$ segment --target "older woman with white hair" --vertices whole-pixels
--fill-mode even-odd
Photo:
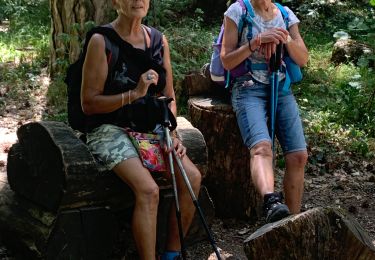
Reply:
[[[121,47],[116,64],[113,81],[117,84],[108,83],[109,76],[108,59],[106,51],[106,42],[104,36],[100,34],[94,34],[89,41],[83,68],[81,99],[83,111],[89,117],[88,124],[87,143],[94,156],[107,168],[114,171],[133,191],[135,195],[135,204],[132,221],[132,229],[140,259],[155,259],[157,213],[159,198],[159,189],[148,169],[144,167],[136,150],[120,122],[116,121],[113,115],[138,99],[148,95],[165,96],[175,100],[169,45],[166,37],[154,28],[143,25],[142,20],[146,15],[149,9],[150,0],[111,0],[119,16],[108,25],[121,39],[128,52],[123,55]],[[185,235],[196,211],[183,179],[180,174],[176,175],[182,221],[183,232]],[[174,149],[181,160],[194,192],[197,196],[200,188],[201,176],[199,171],[186,155],[186,149],[178,138],[173,138],[172,149]],[[180,255],[181,248],[174,207],[169,216],[169,233],[165,250],[162,259],[174,259]],[[151,68],[146,70],[139,67],[139,60],[141,56],[149,56],[164,69],[160,71]],[[173,100],[169,105],[170,109],[175,117],[177,112],[176,104]],[[159,52],[153,53],[151,46],[160,46]],[[160,39],[160,43],[155,43],[156,39]],[[139,120],[147,120],[146,117]],[[164,175],[169,178],[168,173]]]

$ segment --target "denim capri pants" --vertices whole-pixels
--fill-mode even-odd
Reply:
[[[250,149],[260,142],[264,141],[271,142],[271,132],[268,120],[270,116],[270,85],[260,83],[252,79],[251,75],[247,75],[236,78],[232,90],[232,94],[231,98],[232,104],[243,140],[246,146]],[[285,154],[293,152],[306,150],[306,143],[298,107],[295,98],[290,88],[286,93],[282,91],[284,81],[279,82],[278,99],[275,126],[275,134]]]

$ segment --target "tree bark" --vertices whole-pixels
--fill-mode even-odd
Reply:
[[[203,135],[207,144],[208,156],[208,165],[207,174],[203,181],[214,201],[217,216],[222,217],[230,217],[245,218],[254,220],[261,214],[260,209],[260,199],[251,181],[250,170],[250,153],[243,143],[237,123],[236,117],[229,100],[230,96],[229,91],[221,87],[216,85],[211,81],[209,71],[209,64],[205,64],[199,72],[193,72],[185,77],[184,86],[189,96],[188,105],[188,110],[191,122]]]
[[[258,214],[257,211],[259,199],[254,187],[251,182],[250,173],[250,155],[249,151],[244,145],[237,124],[236,118],[231,106],[220,98],[203,96],[190,97],[188,104],[192,124],[200,130],[205,138],[208,151],[208,170],[204,182],[210,193],[214,201],[217,215],[221,217],[255,218]]]
[[[342,209],[336,208],[316,208],[305,212],[262,227],[245,240],[244,245],[244,249],[248,259],[296,259],[300,260],[309,259],[338,259],[342,260],[361,259],[375,259],[375,248],[369,236],[362,228],[357,221],[346,214]]]
[[[130,228],[132,208],[134,204],[134,195],[130,188],[113,173],[102,168],[94,159],[86,146],[76,135],[71,128],[60,122],[43,121],[22,125],[17,132],[19,142],[12,146],[8,155],[7,173],[9,184],[0,190],[0,232],[7,242],[8,247],[22,255],[18,258],[36,259],[40,258],[55,259],[109,259],[109,254],[113,254],[114,247],[120,250],[120,255],[124,255],[135,250]],[[178,116],[177,134],[188,149],[187,154],[198,167],[203,170],[207,169],[207,154],[206,147],[202,134],[185,119]],[[164,250],[168,229],[169,209],[174,200],[171,184],[161,177],[155,176],[160,190],[159,199],[157,241],[158,241],[157,251]],[[201,187],[199,202],[206,215],[207,224],[213,223],[214,209],[206,188]],[[196,215],[186,240],[188,245],[205,239],[206,235]]]
[[[85,22],[92,21],[96,24],[106,24],[114,18],[114,14],[111,1],[93,0],[50,0],[51,18],[51,45],[50,68],[51,77],[64,69],[66,65],[61,64],[61,61],[68,60],[70,63],[74,61],[78,58],[81,48],[81,42],[84,38],[85,32]]]

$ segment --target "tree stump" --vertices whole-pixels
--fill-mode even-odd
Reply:
[[[289,217],[277,222],[263,226],[244,241],[244,249],[248,259],[315,259],[338,259],[342,260],[361,259],[375,259],[375,248],[369,236],[361,227],[356,220],[347,215],[342,209],[336,208],[315,208],[297,215]]]
[[[217,216],[222,217],[254,218],[258,215],[259,201],[257,193],[251,182],[250,169],[250,154],[248,149],[244,146],[237,123],[236,118],[231,106],[228,102],[228,97],[215,95],[214,87],[204,74],[194,73],[187,76],[185,80],[187,91],[190,95],[188,102],[188,106],[190,119],[193,125],[198,128],[203,135],[207,144],[208,154],[208,166],[207,175],[204,180],[205,185],[209,191],[214,201]]]
[[[124,255],[130,246],[132,238],[130,226],[132,208],[134,204],[134,196],[130,188],[119,179],[115,174],[104,169],[94,159],[86,146],[69,127],[62,123],[44,121],[26,124],[20,127],[17,132],[19,142],[12,146],[8,155],[7,171],[9,186],[5,185],[0,192],[0,234],[9,248],[27,258],[68,259],[102,259],[113,258],[114,250],[121,250],[117,254]],[[205,143],[201,134],[185,118],[178,118],[179,125],[177,133],[188,148],[188,154],[200,169],[205,169],[207,160]],[[158,251],[162,251],[165,245],[168,225],[167,221],[170,205],[174,202],[172,186],[161,177],[154,176],[159,186],[160,191],[157,235],[158,239]],[[212,223],[214,209],[206,189],[202,187],[199,200],[206,213],[208,223]],[[198,228],[199,222],[195,221],[186,239],[189,244],[206,238],[203,228]]]
[[[339,39],[334,45],[332,52],[331,60],[334,64],[338,65],[341,63],[347,63],[352,62],[357,65],[360,57],[364,56],[365,57],[370,57],[374,54],[375,50],[370,46],[356,41],[351,39]],[[375,67],[373,59],[369,59],[369,67]]]

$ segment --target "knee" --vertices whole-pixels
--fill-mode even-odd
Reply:
[[[200,171],[194,166],[193,168],[189,170],[189,180],[194,190],[195,191],[199,191],[201,185],[202,177]]]
[[[261,142],[257,144],[251,149],[250,155],[251,153],[251,158],[258,157],[272,157],[272,148],[270,143],[268,142]]]
[[[153,184],[145,185],[144,185],[138,189],[137,189],[135,193],[136,199],[137,202],[148,206],[155,207],[157,208],[159,201],[159,188],[157,184],[155,183],[151,183]]]
[[[306,165],[308,158],[308,156],[307,151],[298,151],[300,152],[296,152],[288,154],[286,157],[287,164],[288,164],[299,167],[303,167]]]

